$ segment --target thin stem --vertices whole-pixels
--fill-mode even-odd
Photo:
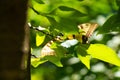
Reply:
[[[30,7],[35,13],[39,15],[40,13],[32,7],[30,5]]]
[[[41,30],[37,27],[28,26],[31,28],[29,29],[32,29],[42,32],[42,33],[51,37],[54,38],[54,36],[48,33],[43,31],[44,30]]]

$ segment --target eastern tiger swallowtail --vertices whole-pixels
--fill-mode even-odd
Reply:
[[[98,26],[98,24],[94,23],[86,23],[78,25],[79,30],[79,34],[74,34],[76,35],[73,34],[68,36],[68,39],[76,39],[82,43],[84,43],[82,44],[88,43],[88,39],[92,34],[94,31]]]
[[[42,48],[41,53],[41,57],[48,56],[55,56],[56,54],[54,50],[50,48],[51,44],[55,41],[61,41],[60,35],[59,37],[58,35],[55,39],[50,41]]]
[[[81,40],[83,44],[87,43],[88,39],[92,34],[94,31],[98,26],[98,24],[94,23],[86,23],[78,25],[79,30],[80,28],[80,33],[76,35],[72,35],[68,36],[68,39],[73,39],[82,37],[81,38],[80,40]],[[50,47],[53,42],[52,40],[46,44],[42,49],[41,51],[41,55],[42,57],[47,56],[55,56],[56,54],[54,50],[50,48]],[[61,38],[57,38],[54,40],[58,40]]]
[[[41,52],[41,56],[40,54],[41,57],[48,56],[55,56],[56,54],[54,50],[50,48],[50,47],[53,42],[52,40],[46,44],[42,49]]]

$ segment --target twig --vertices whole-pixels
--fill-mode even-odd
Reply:
[[[32,29],[39,31],[44,34],[50,36],[52,38],[54,38],[54,36],[46,32],[45,32],[38,27],[29,26],[31,30]]]
[[[35,13],[39,15],[40,13],[32,7],[30,5],[30,7]]]

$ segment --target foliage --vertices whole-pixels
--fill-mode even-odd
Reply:
[[[28,18],[28,23],[29,21],[31,27],[34,27],[34,29],[31,29],[31,43],[32,55],[36,55],[31,60],[31,62],[32,66],[36,67],[40,66],[40,64],[44,66],[48,65],[52,67],[53,64],[57,65],[59,67],[65,67],[60,69],[64,69],[70,68],[71,72],[63,73],[67,75],[67,74],[71,75],[75,72],[71,70],[76,68],[75,67],[73,63],[72,65],[74,67],[67,65],[71,63],[66,64],[65,62],[68,61],[74,57],[78,59],[79,58],[78,62],[77,69],[85,70],[85,67],[79,62],[81,61],[89,70],[90,68],[90,61],[92,65],[93,64],[97,63],[96,59],[103,60],[100,62],[105,61],[103,63],[107,62],[115,65],[120,66],[120,59],[117,54],[116,51],[118,51],[119,51],[119,48],[115,51],[111,49],[110,47],[106,46],[106,43],[113,37],[117,35],[119,35],[120,27],[119,17],[120,17],[118,8],[119,8],[119,4],[117,4],[118,6],[114,5],[115,1],[113,0],[101,0],[99,1],[93,0],[46,0],[31,0],[29,7],[30,7],[28,13],[29,13]],[[94,39],[88,44],[82,44],[81,41],[81,35],[77,26],[80,24],[88,22],[97,22],[97,18],[99,15],[103,15],[105,17],[112,15],[103,25],[96,30],[99,34],[97,35],[102,35],[104,39],[100,40],[96,40]],[[73,40],[75,39],[69,40],[67,39],[69,35],[74,35],[79,35],[79,40]],[[48,79],[46,78],[45,80],[56,80],[57,77],[53,77],[51,76],[50,75]],[[49,47],[45,48],[43,47],[46,47],[46,44],[50,43],[51,40],[53,40],[52,44]],[[46,50],[48,54],[42,52],[43,48]],[[55,70],[59,70],[55,68],[54,67],[53,73],[50,74],[55,74]],[[59,36],[61,40],[58,41],[55,39]],[[40,70],[41,76],[42,76],[44,72],[45,71],[41,72]],[[112,34],[113,31],[118,33],[116,34]],[[94,58],[96,58],[95,60],[96,62],[93,62]],[[116,0],[117,3],[120,0]],[[54,51],[51,54],[50,51]],[[61,75],[61,78],[65,76]],[[61,74],[60,71],[57,73]],[[49,62],[54,63],[50,64]],[[61,37],[61,33],[63,34]],[[48,76],[48,74],[44,74],[46,75]],[[72,79],[70,80],[74,80],[76,79]],[[111,37],[107,36],[110,35]]]

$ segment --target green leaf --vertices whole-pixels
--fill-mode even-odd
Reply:
[[[59,0],[45,0],[47,1],[44,0],[44,4],[39,4],[39,3],[34,1],[32,2],[33,6],[35,9],[36,10],[40,13],[43,13],[41,14],[45,15],[50,13],[61,5],[61,1]]]
[[[78,33],[78,28],[75,20],[69,19],[70,20],[63,18],[57,17],[53,17],[47,16],[47,17],[51,24],[51,27],[52,29],[56,29],[64,33],[64,32],[71,33]],[[71,22],[73,23],[70,23]]]
[[[58,23],[57,27],[55,24],[55,28],[56,28],[61,31],[63,32],[72,33],[78,33],[78,29],[76,21],[71,19],[60,18],[58,22]]]
[[[78,53],[78,57],[83,64],[89,69],[90,69],[90,55],[82,56],[79,54]]]
[[[47,18],[43,16],[37,14],[31,9],[29,9],[28,12],[29,12],[28,16],[28,20],[31,24],[31,25],[36,27],[37,26],[48,27],[50,24]]]
[[[89,54],[93,57],[91,58],[96,58],[101,60],[115,65],[120,66],[120,59],[115,52],[115,51],[108,47],[102,44],[91,44],[87,51],[88,53]]]
[[[45,3],[41,0],[33,0],[40,4],[44,4]]]
[[[40,46],[44,41],[45,37],[45,35],[41,35],[41,37],[37,32],[36,35],[36,46]]]
[[[31,47],[32,51],[31,49],[31,54],[35,56],[35,57],[39,57],[40,55],[41,47],[38,47],[34,46],[36,47]]]
[[[52,26],[54,25],[58,26],[56,25],[58,24],[55,18],[50,16],[46,16],[47,20],[48,19]]]
[[[46,59],[54,64],[59,67],[63,67],[62,62],[61,64],[60,58],[59,58],[56,56],[45,56],[45,60]]]
[[[54,55],[45,55],[47,56],[43,57],[54,64],[59,67],[63,67],[63,65],[61,63],[61,57],[62,59],[65,55],[66,51],[66,49],[61,46],[58,46],[57,43],[52,43],[51,48],[51,49],[55,51]]]
[[[79,58],[82,63],[89,69],[90,69],[90,56],[87,52],[86,50],[88,49],[89,45],[87,44],[79,44],[76,49],[78,58]]]
[[[71,0],[66,0],[68,1],[62,0],[64,1],[62,5],[61,3],[61,6],[64,6],[70,9],[69,10],[71,9],[69,8],[74,9],[82,13],[86,13],[85,5],[87,4],[88,5],[89,4],[87,0],[83,1],[73,0],[75,1]],[[62,9],[63,9],[63,8],[62,7]]]
[[[32,30],[30,30],[30,39],[31,45],[30,43],[31,47],[35,47],[36,45],[36,32]]]
[[[108,33],[114,31],[118,31],[119,33],[120,29],[120,15],[116,14],[114,15],[112,15],[103,25],[99,30],[99,33]]]
[[[49,60],[43,60],[39,58],[31,58],[31,65],[36,68],[37,66],[41,64],[46,62],[47,61]]]
[[[82,56],[87,56],[88,54],[86,50],[89,48],[89,44],[79,44],[76,48],[77,53],[78,53]]]
[[[120,7],[120,0],[116,0],[116,4]]]
[[[70,7],[64,6],[60,6],[58,10],[56,10],[57,16],[59,16],[64,18],[73,19],[77,19],[75,18],[86,16],[86,14],[81,12],[78,10]]]
[[[73,11],[75,9],[64,6],[60,6],[60,8],[59,6],[60,10],[65,11]]]

